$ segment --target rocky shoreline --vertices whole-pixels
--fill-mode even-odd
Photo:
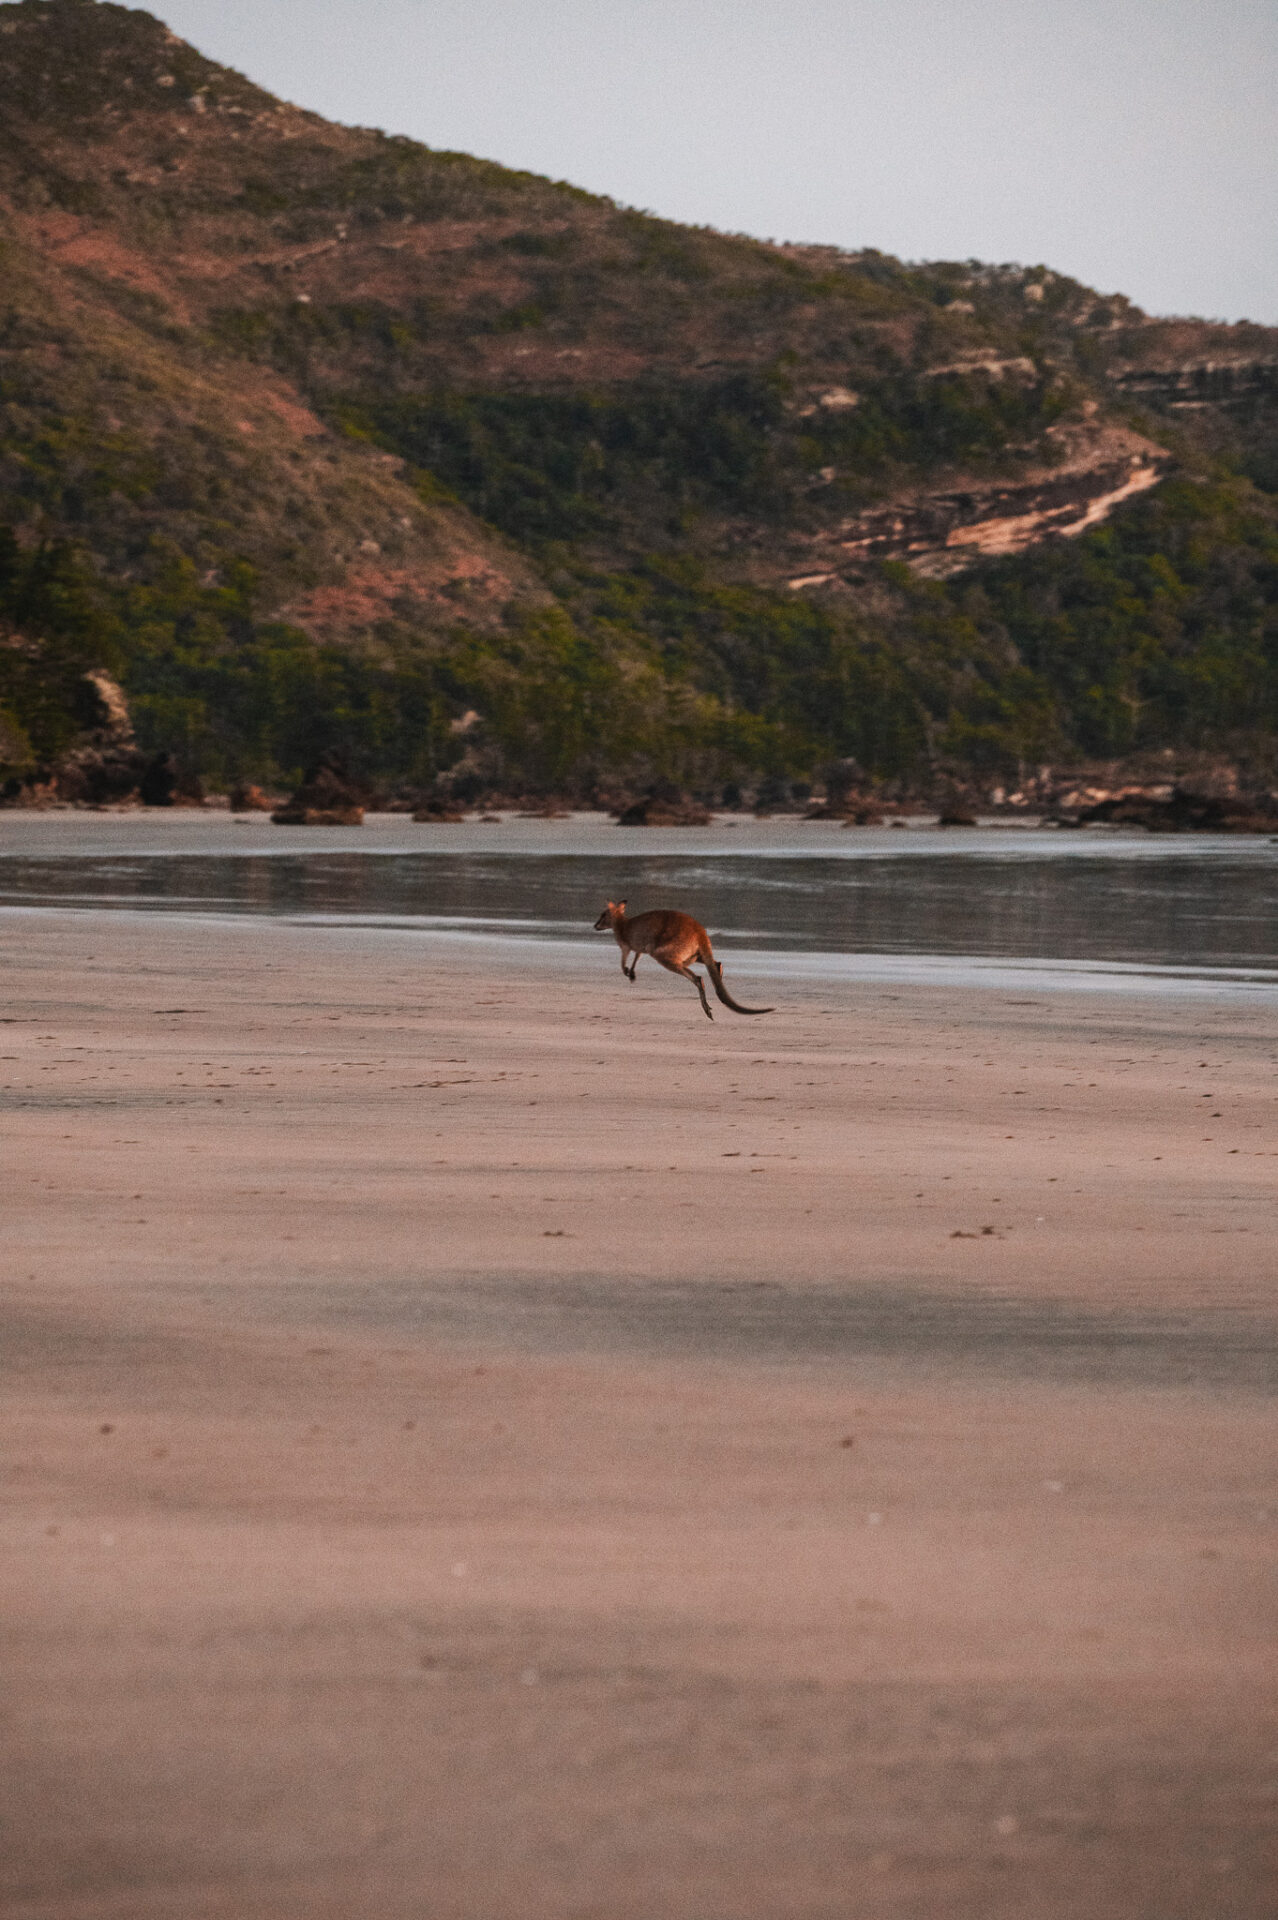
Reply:
[[[288,795],[243,780],[224,792],[207,791],[201,777],[170,750],[140,747],[122,688],[105,671],[85,675],[86,728],[58,763],[11,776],[0,788],[0,807],[27,810],[143,810],[177,807],[268,813],[277,825],[353,826],[371,812],[407,814],[420,824],[452,824],[507,812],[552,819],[583,809],[608,813],[622,828],[702,827],[722,813],[834,822],[848,828],[933,820],[938,826],[960,828],[1011,821],[1063,828],[1137,828],[1160,833],[1278,834],[1278,784],[1271,774],[1207,755],[1186,756],[1169,766],[1170,756],[1060,768],[1046,766],[1024,775],[1015,786],[963,779],[940,769],[928,783],[876,782],[853,759],[831,763],[811,782],[769,774],[750,787],[732,783],[712,791],[687,791],[668,781],[593,783],[565,792],[502,791],[464,761],[424,785],[385,789],[351,769],[339,753],[322,754]]]

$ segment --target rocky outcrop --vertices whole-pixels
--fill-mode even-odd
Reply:
[[[420,824],[460,824],[466,819],[465,810],[459,805],[444,798],[436,798],[428,801],[414,810],[411,816],[414,822]]]
[[[1198,793],[1178,786],[1169,793],[1125,791],[1081,809],[1077,814],[1058,816],[1058,824],[1081,828],[1094,825],[1137,826],[1152,832],[1177,833],[1193,832],[1278,834],[1278,804],[1260,802],[1240,797]]]
[[[1108,342],[1106,378],[1122,395],[1174,414],[1215,411],[1227,416],[1250,415],[1259,407],[1278,406],[1278,329],[1245,322],[1230,324],[1175,319],[1146,321],[1138,327],[1123,327]]]
[[[9,805],[34,807],[63,805],[97,807],[134,803],[150,807],[204,804],[200,782],[186,773],[167,750],[149,753],[138,746],[124,691],[109,673],[98,668],[83,675],[76,707],[85,727],[71,747],[54,765],[32,768],[6,782],[0,800]]]
[[[847,827],[856,826],[875,826],[883,824],[885,816],[880,806],[870,799],[847,802],[841,806],[826,804],[813,805],[803,816],[803,820],[811,822],[823,822],[836,821]]]
[[[263,789],[251,782],[233,786],[228,797],[230,810],[237,813],[264,812],[273,812],[278,805]]]
[[[50,784],[57,799],[85,805],[103,805],[142,797],[139,789],[145,781],[150,803],[160,794],[159,804],[171,803],[172,789],[160,795],[163,782],[148,778],[152,761],[139,750],[122,690],[105,671],[84,675],[82,709],[90,719],[84,733],[51,772]]]
[[[345,826],[362,824],[364,817],[363,795],[338,759],[323,759],[312,768],[286,804],[271,814],[273,823],[284,825],[322,826]]]
[[[945,578],[983,559],[1015,554],[1051,538],[1072,538],[1104,520],[1121,502],[1159,483],[1170,462],[1163,448],[1126,428],[1073,425],[1051,431],[1051,444],[1060,457],[1053,465],[1032,467],[1016,478],[953,484],[934,490],[917,489],[858,515],[816,536],[808,545],[808,558],[826,563],[790,576],[786,583],[793,591],[833,584],[860,561],[903,560],[922,576]]]
[[[1212,457],[1224,456],[1230,468],[1272,493],[1278,486],[1278,329],[1242,322],[1231,325],[1171,319],[1120,330],[1109,344],[1104,373],[1114,395],[1165,417]]]
[[[824,770],[825,801],[815,800],[802,817],[808,822],[839,821],[846,827],[882,825],[884,820],[882,799],[873,791],[856,759],[849,758],[829,765]]]
[[[1216,409],[1227,411],[1251,410],[1259,403],[1278,404],[1278,352],[1271,358],[1258,359],[1247,357],[1206,358],[1180,363],[1117,365],[1109,377],[1122,393],[1173,411]]]
[[[616,811],[616,825],[623,827],[683,827],[708,825],[712,817],[707,809],[684,795],[655,791],[643,796]]]

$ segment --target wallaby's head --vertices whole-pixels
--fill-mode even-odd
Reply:
[[[594,924],[596,930],[607,930],[611,928],[624,916],[626,905],[624,900],[620,902],[609,901],[604,910]]]

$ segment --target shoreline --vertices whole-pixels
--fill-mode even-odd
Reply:
[[[1274,864],[1278,835],[1153,834],[1121,826],[1070,832],[990,820],[971,830],[913,822],[901,829],[866,826],[845,832],[837,822],[808,822],[796,816],[717,816],[710,826],[623,828],[603,813],[578,813],[561,820],[507,814],[499,820],[419,824],[404,814],[371,814],[358,826],[278,826],[265,814],[233,816],[219,810],[45,813],[0,811],[0,861],[28,858],[69,858],[120,853],[139,859],[210,853],[252,859],[302,855],[367,857],[484,855],[507,852],[535,858],[592,854],[625,862],[675,856],[739,859],[817,859],[854,862],[935,857],[1022,860],[1039,856],[1066,862],[1113,859],[1160,863],[1166,860],[1224,860],[1267,869]]]
[[[859,991],[867,984],[1059,991],[1270,994],[1278,974],[1278,860],[1270,844],[1222,836],[1192,846],[1152,836],[1073,837],[1019,830],[969,835],[930,830],[861,829],[853,836],[778,818],[728,830],[664,829],[631,836],[597,816],[564,821],[518,820],[434,829],[388,815],[360,829],[277,828],[260,816],[244,823],[186,814],[141,822],[130,816],[45,820],[0,833],[0,912],[107,910],[233,922],[246,915],[318,929],[378,929],[428,941],[475,944],[480,964],[584,966],[608,944],[590,931],[604,897],[691,903],[734,969],[789,983],[807,977]]]
[[[341,836],[355,835],[354,844],[381,828],[406,828],[425,846],[434,839],[482,837],[484,827],[516,828],[543,837],[595,827],[641,849],[652,841],[691,844],[701,834],[737,830],[802,830],[804,840],[848,835],[851,844],[903,841],[905,836],[936,835],[940,844],[960,849],[970,835],[1042,833],[1047,840],[1139,846],[1172,843],[1191,850],[1205,843],[1227,845],[1278,844],[1278,814],[1272,832],[1200,828],[1160,833],[1123,821],[1061,826],[1048,812],[981,813],[964,825],[944,824],[937,809],[914,809],[873,824],[837,817],[810,816],[797,809],[763,812],[712,809],[703,823],[659,821],[649,824],[621,823],[615,814],[586,807],[563,808],[550,813],[503,808],[491,814],[468,809],[461,817],[415,818],[410,811],[368,809],[359,823],[278,822],[264,809],[237,812],[224,805],[149,807],[137,805],[78,806],[68,803],[52,807],[0,806],[0,832],[11,823],[23,823],[32,830],[72,822],[79,831],[102,823],[141,822],[164,829],[237,826],[270,829],[270,839],[323,848]]]
[[[747,980],[857,986],[897,986],[999,993],[1028,988],[1045,993],[1253,1000],[1278,1007],[1278,968],[1155,963],[938,953],[816,952],[741,946],[728,934],[715,943]],[[450,917],[238,911],[191,911],[159,904],[95,906],[72,901],[54,906],[41,899],[27,903],[0,900],[0,919],[57,915],[97,923],[119,920],[166,923],[189,930],[255,928],[372,940],[397,938],[415,943],[424,959],[468,949],[493,966],[530,965],[551,973],[569,967],[599,980],[606,971],[598,962],[611,957],[611,946],[588,930],[575,937],[564,937],[563,923],[469,921],[461,924]]]

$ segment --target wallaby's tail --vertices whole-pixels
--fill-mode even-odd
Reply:
[[[711,956],[706,957],[705,963],[715,994],[720,1001],[738,1014],[749,1015],[759,1015],[772,1012],[774,1008],[749,1008],[741,1005],[732,998],[723,983],[720,963]]]

